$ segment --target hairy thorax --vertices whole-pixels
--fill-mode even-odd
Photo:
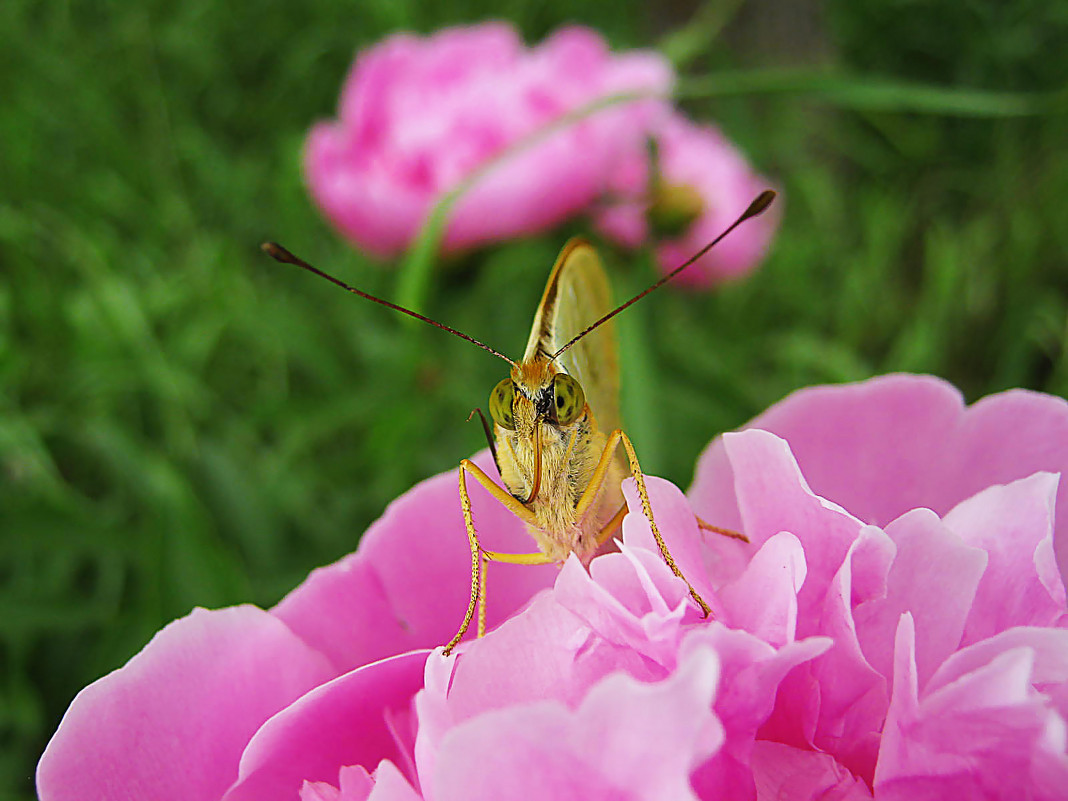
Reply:
[[[530,416],[519,413],[515,432],[497,427],[498,453],[502,478],[507,489],[517,498],[525,501],[534,486],[538,458],[535,437],[540,438],[541,471],[537,494],[527,505],[537,518],[537,525],[527,527],[540,548],[551,559],[561,562],[573,551],[587,564],[597,550],[596,537],[623,502],[619,488],[623,472],[617,459],[612,460],[602,488],[580,518],[576,508],[593,477],[607,440],[606,435],[599,431],[588,406],[571,425],[560,426],[534,418],[532,406]]]

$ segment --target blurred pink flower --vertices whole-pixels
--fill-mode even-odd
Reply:
[[[563,128],[501,162],[461,199],[450,216],[444,242],[446,251],[542,230],[586,209],[603,192],[613,168],[629,151],[642,151],[649,122],[665,110],[674,75],[666,59],[648,50],[613,55],[597,32],[581,27],[563,28],[535,48],[526,48],[512,27],[502,22],[442,30],[426,38],[407,34],[394,35],[359,55],[342,90],[337,121],[320,123],[310,133],[304,156],[306,177],[311,193],[328,218],[360,247],[382,256],[394,255],[408,247],[436,201],[477,168],[527,136],[591,102],[620,93],[639,92],[664,97],[615,105]]]
[[[76,698],[38,766],[40,799],[235,799],[324,801],[567,798],[600,799],[1061,798],[1068,779],[1068,635],[1064,583],[1054,558],[1058,477],[1068,462],[1068,403],[1049,396],[1017,391],[995,395],[965,409],[957,391],[935,378],[892,376],[856,385],[803,390],[769,410],[748,430],[719,437],[702,456],[689,499],[665,480],[647,478],[656,518],[681,568],[714,608],[715,620],[702,620],[682,583],[662,563],[641,512],[626,516],[620,552],[598,556],[587,571],[573,558],[560,569],[491,565],[489,634],[447,657],[424,650],[449,638],[466,603],[468,557],[453,472],[425,482],[394,503],[352,556],[314,573],[270,613],[247,606],[192,615],[168,626],[130,663],[87,688]],[[528,548],[522,526],[479,487],[472,487],[474,512],[488,548]],[[693,513],[748,533],[749,545],[698,531]],[[623,484],[632,511],[638,504],[632,480]]]
[[[714,126],[695,123],[677,114],[671,114],[654,123],[653,138],[656,143],[656,169],[651,171],[648,154],[631,151],[615,170],[608,199],[616,198],[595,215],[601,232],[628,247],[636,247],[654,238],[659,268],[666,273],[683,263],[725,230],[770,183],[754,172],[737,148]],[[755,267],[764,258],[780,217],[781,198],[770,210],[742,226],[673,280],[677,283],[706,288],[727,279],[740,277]],[[651,219],[665,222],[669,230],[659,232]]]

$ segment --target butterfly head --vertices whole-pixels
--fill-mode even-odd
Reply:
[[[496,424],[507,430],[523,432],[531,432],[537,424],[544,422],[560,427],[569,426],[581,416],[586,406],[585,395],[580,383],[576,379],[547,360],[540,359],[517,363],[513,368],[509,377],[502,380],[491,391],[488,404],[491,416]]]

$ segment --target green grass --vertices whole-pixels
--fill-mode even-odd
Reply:
[[[310,123],[331,114],[353,52],[394,30],[500,17],[514,20],[532,41],[569,19],[597,26],[619,47],[649,46],[682,24],[638,3],[448,3],[429,9],[397,2],[277,4],[66,2],[0,4],[0,585],[0,799],[31,797],[33,765],[75,692],[135,653],[160,626],[196,605],[273,604],[314,567],[345,555],[391,498],[481,447],[482,431],[464,418],[501,376],[499,361],[457,339],[416,326],[262,256],[256,245],[271,237],[373,294],[397,297],[398,273],[379,269],[340,240],[315,213],[300,182],[299,149]],[[901,370],[936,373],[959,385],[970,400],[1015,385],[1068,395],[1068,199],[1067,125],[1068,17],[1062,3],[836,1],[794,47],[782,47],[780,25],[742,4],[667,40],[683,66],[691,114],[718,121],[783,191],[783,225],[769,261],[748,280],[705,296],[664,289],[622,317],[627,418],[646,468],[686,485],[699,450],[717,433],[737,426],[795,388]],[[519,353],[552,258],[574,227],[437,265],[426,312],[509,353]],[[646,260],[606,251],[620,297],[644,287],[655,275]]]

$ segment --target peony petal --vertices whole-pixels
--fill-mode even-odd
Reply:
[[[829,755],[800,749],[774,742],[758,741],[753,748],[752,762],[757,801],[862,801],[873,798],[865,783],[855,778]]]
[[[807,578],[798,595],[799,611],[798,636],[813,634],[814,616],[810,614],[813,607],[821,602],[823,593],[859,532],[862,524],[835,504],[814,494],[809,488],[786,442],[763,431],[751,430],[740,433],[724,435],[723,442],[734,471],[739,509],[742,517],[742,530],[750,539],[752,546],[760,546],[779,531],[788,531],[796,536],[803,546],[807,568]],[[703,515],[702,507],[696,506],[698,513]]]
[[[1068,730],[1063,719],[1033,687],[1036,662],[1036,652],[1028,647],[1005,648],[974,670],[917,698],[917,686],[909,615],[904,615],[898,631],[898,652],[896,656],[894,689],[875,781],[876,791],[880,798],[968,798],[1015,799],[1026,793],[1026,797],[1051,801],[1062,797],[1068,778]]]
[[[699,614],[690,601],[686,584],[673,575],[659,555],[646,550],[623,545],[621,553],[603,554],[592,561],[589,575],[575,556],[569,559],[557,582],[553,596],[555,601],[571,612],[599,637],[612,644],[641,655],[657,664],[673,668],[684,621],[697,622]]]
[[[944,510],[992,485],[1007,484],[1041,470],[1056,473],[1068,473],[1068,401],[1060,397],[1024,390],[1011,390],[981,399],[965,411],[958,435],[943,454],[946,464],[942,471],[945,478],[941,491],[944,507],[933,507],[937,511]],[[1055,545],[1062,574],[1068,573],[1068,517],[1063,516],[1058,524]],[[1068,482],[1062,482],[1057,492],[1060,508],[1068,508]]]
[[[434,801],[508,801],[524,799],[596,799],[610,796],[615,783],[589,769],[579,750],[568,747],[570,716],[562,706],[548,702],[534,706],[509,708],[477,718],[451,732],[442,744],[436,770],[432,778]]]
[[[722,678],[713,709],[725,729],[724,746],[692,775],[693,786],[701,797],[752,797],[753,779],[750,762],[755,735],[771,714],[780,686],[791,671],[826,652],[832,642],[826,638],[813,638],[791,643],[777,650],[748,633],[729,629],[716,622],[707,628],[694,631],[683,642],[682,655],[695,648],[712,647],[720,658]]]
[[[725,622],[754,634],[774,646],[782,646],[795,639],[797,620],[797,595],[805,581],[806,571],[805,555],[798,538],[787,532],[782,532],[769,538],[752,558],[743,574],[737,580],[722,588],[718,594]]]
[[[704,549],[694,513],[682,492],[672,483],[654,476],[644,477],[655,522],[662,537],[678,567],[693,587],[710,603],[712,598],[711,587],[707,579]],[[628,507],[628,513],[623,522],[623,540],[625,544],[659,554],[659,549],[643,511],[636,483],[632,477],[623,481],[622,488]]]
[[[1030,651],[1034,658],[1031,679],[1035,685],[1062,685],[1068,683],[1068,630],[1031,627],[1019,627],[1008,630],[958,651],[944,662],[927,685],[926,692],[932,693],[955,682],[964,676],[976,671],[999,655],[1008,651],[1024,648]]]
[[[1044,542],[1052,541],[1054,509],[1059,477],[1048,473],[1037,473],[1033,476],[1002,486],[992,486],[958,505],[945,516],[945,524],[958,533],[966,543],[981,548],[989,554],[989,563],[980,583],[964,634],[964,644],[974,643],[1013,626],[1028,625],[1051,625],[1065,612],[1063,603],[1051,596],[1036,568],[1037,551]]]
[[[688,777],[695,764],[711,755],[721,745],[723,733],[710,709],[718,678],[718,660],[711,649],[695,649],[680,665],[678,671],[662,682],[646,684],[619,673],[602,680],[574,712],[555,702],[541,702],[482,715],[452,730],[443,742],[433,781],[435,801],[480,801],[537,798],[570,799],[625,798],[642,799],[695,799]]]
[[[666,273],[682,264],[726,229],[771,182],[756,174],[736,147],[715,126],[695,124],[678,114],[665,118],[657,128],[662,178],[669,184],[693,187],[700,196],[704,207],[700,216],[688,227],[683,236],[660,243],[657,249],[658,265]],[[781,194],[776,203],[759,217],[748,221],[678,276],[675,282],[703,288],[746,274],[759,263],[767,251],[781,215]]]
[[[551,698],[572,705],[577,704],[587,693],[592,685],[610,672],[627,670],[644,679],[663,678],[668,669],[652,663],[624,645],[615,645],[597,636],[577,617],[547,595],[540,595],[527,609],[495,630],[493,635],[468,644],[458,658],[446,689],[451,722],[456,723],[494,709]],[[423,697],[418,700],[420,720],[424,718]]]
[[[660,617],[671,617],[680,613],[680,607],[688,606],[689,593],[685,583],[671,572],[660,554],[643,548],[636,548],[621,544],[619,554],[603,554],[590,564],[588,577],[599,588],[603,588],[603,594],[598,596],[619,612],[625,612],[634,617],[653,615]],[[578,595],[567,592],[568,586],[574,586],[577,582],[566,585],[562,575],[556,585],[556,596],[559,601]],[[572,570],[570,575],[578,576],[580,572]]]
[[[352,671],[314,689],[267,721],[250,741],[241,758],[239,778],[224,797],[224,801],[265,801],[291,799],[303,781],[332,781],[344,766],[374,766],[384,758],[400,764],[409,758],[399,750],[393,732],[395,728],[405,728],[412,699],[422,685],[427,651],[417,651],[377,662]]]
[[[422,801],[421,796],[416,792],[397,768],[390,761],[383,761],[375,771],[375,785],[367,801]]]
[[[1059,473],[1068,471],[1068,400],[1025,390],[1013,390],[984,398],[966,409],[959,392],[949,384],[932,376],[888,375],[849,385],[808,388],[794,393],[747,424],[785,437],[814,492],[836,501],[864,521],[882,526],[913,508],[926,507],[943,516],[961,502],[992,485],[1008,483],[1042,470]],[[722,456],[723,442],[715,440],[701,457],[690,496],[699,515],[714,505],[718,511],[730,507],[728,492],[732,479]],[[1068,517],[1058,523],[1055,545],[1062,576],[1068,568]],[[1059,487],[1057,497],[1062,505],[1068,503],[1067,481]],[[729,522],[729,512],[718,518]]]
[[[930,463],[945,446],[946,431],[952,431],[963,409],[959,392],[944,381],[932,377],[895,375],[849,385],[808,388],[795,392],[747,424],[747,428],[763,429],[786,439],[813,493],[835,500],[865,522],[883,526],[910,509],[925,506],[940,511],[930,496]],[[707,484],[721,480],[711,473],[717,466],[712,454],[727,442],[721,446],[714,442],[700,458],[691,498],[700,498]],[[702,507],[694,500],[700,515]]]
[[[592,634],[585,624],[546,594],[539,595],[528,608],[483,638],[463,645],[452,657],[444,657],[437,651],[427,661],[425,688],[415,699],[420,724],[415,746],[415,757],[420,777],[435,776],[445,740],[458,725],[513,706],[553,699],[571,706],[579,704],[594,684],[612,671],[627,670],[644,679],[662,678],[668,673],[626,647],[613,645]]]
[[[981,549],[968,546],[929,510],[921,509],[907,513],[887,526],[886,533],[896,547],[896,555],[887,575],[885,595],[855,605],[854,616],[857,633],[867,661],[879,672],[888,678],[892,675],[894,633],[903,612],[910,612],[915,626],[917,675],[921,688],[938,666],[959,647],[965,623],[987,564],[987,554]]]
[[[816,685],[819,707],[813,732],[807,741],[795,736],[792,741],[808,742],[835,755],[836,759],[855,775],[870,781],[874,773],[882,727],[889,698],[888,685],[890,671],[880,672],[871,665],[861,647],[853,612],[854,604],[861,606],[886,596],[887,576],[896,553],[894,543],[881,529],[866,525],[850,549],[825,598],[820,618],[820,632],[833,638],[834,647],[814,664],[801,668],[810,672]]]
[[[313,783],[309,782],[305,782],[300,789],[300,801],[339,801],[340,797],[340,793],[339,789],[328,783],[318,782]],[[359,799],[359,801],[365,801],[365,799]]]
[[[880,748],[879,761],[875,776],[875,784],[879,783],[895,770],[895,763],[903,762],[907,757],[904,744],[907,736],[904,731],[911,720],[916,719],[919,702],[915,661],[915,630],[913,620],[908,612],[901,616],[895,636],[894,666],[892,691]]]
[[[335,675],[326,659],[299,640],[284,624],[256,607],[244,606],[215,611],[199,610],[164,627],[129,663],[82,690],[72,703],[37,767],[37,789],[41,801],[77,800],[138,801],[217,801],[237,776],[239,756],[252,735],[264,721],[308,690]]]
[[[300,790],[300,801],[366,801],[375,785],[375,781],[363,766],[347,766],[342,768],[339,774],[340,784],[338,788],[327,782],[313,782],[305,781]]]

